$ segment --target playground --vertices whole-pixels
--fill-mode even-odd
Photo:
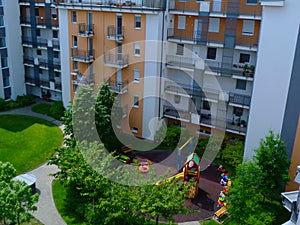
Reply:
[[[200,172],[200,176],[197,184],[197,188],[196,195],[186,198],[186,203],[191,210],[200,210],[200,212],[192,213],[188,215],[183,215],[179,214],[174,217],[176,223],[182,222],[193,221],[198,221],[206,219],[212,217],[218,209],[218,201],[219,195],[223,188],[220,184],[220,172],[217,165],[213,164],[205,170]],[[171,168],[170,174],[169,178],[177,174],[177,179],[184,179],[184,170],[180,173],[178,172],[174,163],[177,159],[177,154],[174,154],[174,150],[151,150],[153,151],[141,152],[137,153],[135,157],[149,160],[151,163],[151,169],[155,169],[158,174],[162,174]],[[191,161],[187,160],[188,164]],[[192,155],[190,159],[193,159]]]

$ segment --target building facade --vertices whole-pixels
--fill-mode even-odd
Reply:
[[[61,71],[59,32],[58,12],[54,1],[46,0],[19,0],[20,10],[20,19],[23,51],[24,69],[25,75],[26,93],[45,98],[57,101],[62,100]]]
[[[167,41],[170,45],[166,53],[164,77],[175,82],[164,81],[162,92],[167,100],[162,113],[169,123],[181,123],[185,126],[189,126],[193,134],[204,136],[210,136],[218,121],[223,121],[226,132],[243,139],[247,133],[248,119],[256,65],[258,46],[258,41],[261,19],[261,7],[257,0],[219,1],[188,1],[170,0],[168,10]],[[220,106],[220,100],[226,105]]]
[[[16,19],[19,15],[18,6],[18,0],[12,0],[10,1],[0,1],[0,54],[1,60],[0,71],[0,98],[7,100],[14,99],[19,95],[25,94],[24,74],[23,61],[22,57],[21,35],[20,25],[18,20]]]
[[[261,0],[261,4],[264,9],[263,10],[259,50],[257,58],[256,75],[254,83],[249,121],[248,130],[245,146],[245,158],[248,159],[252,158],[254,154],[253,150],[258,147],[260,139],[266,136],[270,130],[281,134],[281,139],[285,142],[288,156],[292,162],[290,170],[290,177],[294,177],[296,170],[296,166],[300,164],[300,136],[299,119],[300,105],[298,101],[300,80],[299,72],[300,68],[300,37],[299,32],[300,16],[298,12],[300,8],[300,2],[296,0]],[[287,185],[287,190],[294,190],[298,188],[298,184],[291,182]]]

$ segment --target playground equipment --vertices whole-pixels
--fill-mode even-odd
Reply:
[[[189,148],[188,151],[190,155],[193,151],[193,147],[192,149],[193,145],[194,137],[192,137],[188,139],[182,146],[178,148],[177,161],[177,171],[180,171],[181,167],[180,168],[181,163],[182,153],[183,149],[187,147]]]

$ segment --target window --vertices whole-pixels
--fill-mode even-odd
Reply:
[[[6,47],[5,37],[0,37],[0,49],[2,47]]]
[[[54,30],[53,31],[53,38],[58,38],[58,31]]]
[[[234,107],[233,110],[233,114],[236,116],[241,117],[243,114],[243,109],[238,107]]]
[[[78,46],[77,40],[77,36],[73,36],[73,48],[77,48]]]
[[[40,55],[38,56],[42,55],[41,49],[40,51],[38,48],[37,53],[37,55]]]
[[[243,20],[242,34],[245,35],[253,35],[254,33],[254,29],[255,21],[249,20]]]
[[[247,81],[243,80],[237,80],[236,85],[236,89],[245,90],[246,90],[246,87]]]
[[[209,21],[209,32],[219,32],[220,19],[218,18],[210,18]]]
[[[132,129],[132,133],[138,133],[138,128],[134,127]]]
[[[140,80],[140,70],[135,69],[134,72],[134,82],[139,82]]]
[[[258,0],[247,0],[246,3],[249,4],[258,4]]]
[[[208,47],[207,52],[207,59],[215,60],[216,58],[216,56],[217,48],[214,48]]]
[[[39,8],[37,6],[35,9],[35,16],[39,16]]]
[[[5,100],[7,100],[11,98],[11,88],[9,87],[7,88],[5,88],[4,91],[4,96]]]
[[[203,101],[202,109],[203,108],[205,110],[210,110],[210,106],[208,101]]]
[[[59,52],[55,51],[53,53],[54,58],[59,58]]]
[[[56,8],[51,8],[51,14],[53,19],[56,19],[57,17],[57,13]]]
[[[174,95],[174,102],[177,104],[181,103],[180,102],[180,96],[178,95]]]
[[[55,73],[54,71],[55,77],[59,78],[60,76],[60,72],[55,71]]]
[[[239,63],[249,63],[250,61],[250,54],[240,53],[240,56]]]
[[[40,67],[38,70],[39,74],[43,74],[43,71]]]
[[[140,43],[134,43],[134,55],[136,56],[140,56]]]
[[[37,28],[36,31],[36,36],[39,36],[37,37],[41,36],[41,32],[40,29]]]
[[[141,15],[135,15],[135,29],[140,29],[141,27]]]
[[[5,25],[4,24],[3,16],[0,16],[0,25],[1,27]]]
[[[78,62],[77,61],[73,61],[73,69],[74,71],[78,71]]]
[[[139,96],[134,96],[134,102],[133,106],[134,108],[138,108],[139,106]]]
[[[178,16],[178,27],[177,25],[178,29],[185,29],[186,23],[186,17],[184,16]]]
[[[77,21],[76,11],[72,11],[72,23],[76,23]]]
[[[176,55],[183,55],[184,53],[184,44],[177,44],[177,48]]]
[[[2,68],[8,67],[8,64],[7,57],[2,57],[1,60],[1,64]]]

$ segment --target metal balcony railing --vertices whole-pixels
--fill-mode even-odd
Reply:
[[[109,79],[108,82],[108,83],[110,86],[111,91],[119,94],[123,94],[123,93],[127,92],[128,88],[128,80],[123,80],[125,81],[120,82],[113,80]]]
[[[47,59],[39,58],[39,64],[41,67],[48,68],[48,60]]]
[[[166,58],[166,64],[170,66],[173,66],[182,68],[193,69],[195,68],[195,64],[196,60],[195,58],[181,56],[175,55],[167,55]]]
[[[94,50],[81,50],[77,48],[71,48],[71,53],[72,59],[76,61],[87,62],[92,62],[94,59]]]
[[[30,24],[31,22],[30,16],[23,15],[21,16],[20,17],[21,24]]]
[[[107,66],[115,67],[119,68],[123,68],[128,66],[129,56],[128,54],[118,53],[107,52],[105,53],[104,54],[104,64]]]
[[[166,117],[177,119],[179,120],[190,121],[190,113],[188,111],[178,110],[174,109],[173,107],[166,105],[164,105],[163,108],[163,115]]]
[[[235,104],[237,104],[245,106],[250,106],[251,100],[251,96],[244,95],[233,93],[229,93],[229,102]]]
[[[134,9],[147,10],[151,9],[152,10],[162,10],[166,8],[166,1],[164,0],[129,0],[128,1],[114,0],[109,1],[105,0],[56,0],[57,4],[61,5],[65,7],[73,7],[77,6],[81,7],[98,8],[118,8],[118,10],[121,10],[122,8],[126,9],[130,9],[130,8]]]
[[[62,84],[60,83],[55,83],[55,89],[60,90],[62,90]]]
[[[79,24],[78,25],[78,34],[81,36],[86,37],[90,37],[94,35],[94,24],[89,24],[81,23]]]
[[[124,28],[123,26],[121,27],[116,28],[114,25],[111,25],[107,27],[107,38],[110,40],[123,40],[124,38]]]
[[[34,77],[26,76],[25,77],[25,82],[33,84],[35,84],[35,78]]]
[[[37,38],[37,46],[47,48],[48,44],[48,40],[46,39],[41,38]]]
[[[22,44],[28,45],[32,45],[33,43],[32,38],[27,36],[22,36]]]
[[[58,49],[60,49],[60,44],[59,40],[52,40],[53,48]]]
[[[40,17],[42,16],[36,18],[36,25],[42,26],[46,26],[46,21],[45,17]]]
[[[50,88],[50,81],[45,79],[41,79],[39,80],[40,86],[44,86],[45,87]]]
[[[164,85],[164,89],[165,91],[173,93],[179,95],[186,95],[195,96],[204,97],[204,94],[201,88],[196,87],[191,85],[176,83],[169,81],[165,81]]]
[[[90,86],[94,84],[94,74],[92,74],[84,75],[78,72],[77,71],[77,75],[73,77],[73,81],[72,79],[73,84],[75,84],[81,86]]]
[[[54,69],[59,70],[61,70],[61,64],[60,60],[55,60],[54,59],[53,64]]]
[[[28,64],[33,65],[34,63],[34,58],[30,56],[24,56],[24,64]]]

